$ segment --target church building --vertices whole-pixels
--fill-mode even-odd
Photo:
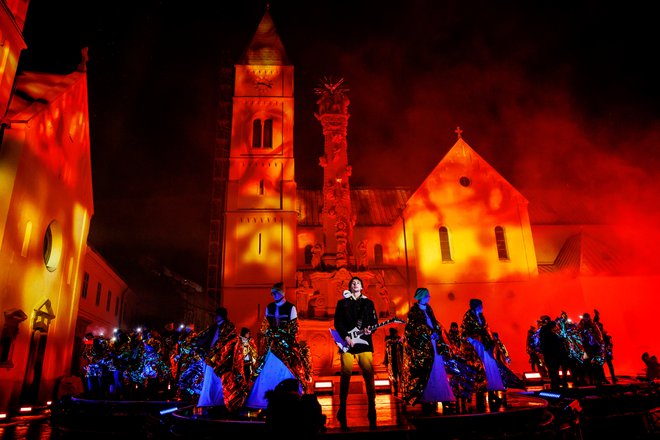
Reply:
[[[318,96],[316,118],[324,137],[323,154],[319,160],[319,172],[323,172],[323,188],[298,188],[295,177],[294,140],[294,71],[269,11],[266,11],[243,55],[233,67],[232,94],[224,104],[225,116],[217,125],[226,128],[226,136],[220,136],[216,147],[207,290],[227,309],[236,325],[258,329],[271,297],[269,288],[280,280],[286,284],[287,299],[295,304],[300,318],[300,338],[310,346],[316,375],[332,374],[340,363],[329,331],[335,306],[353,275],[363,279],[366,295],[374,301],[380,319],[405,318],[417,287],[427,287],[432,294],[432,305],[442,325],[461,321],[471,298],[480,298],[493,331],[497,331],[511,353],[513,371],[529,370],[525,348],[526,331],[543,314],[560,314],[563,309],[577,322],[580,314],[598,307],[617,342],[617,362],[622,370],[637,372],[640,353],[656,348],[644,328],[632,331],[624,325],[625,317],[639,314],[654,277],[627,276],[616,271],[617,252],[603,238],[603,225],[561,222],[545,214],[542,200],[531,202],[478,154],[479,145],[469,145],[461,129],[457,127],[455,144],[444,146],[446,154],[418,188],[362,188],[350,186],[352,167],[348,160],[347,130],[351,104],[342,80],[322,80],[316,92]],[[384,331],[374,338],[377,352],[384,353]],[[617,291],[634,291],[622,305]]]

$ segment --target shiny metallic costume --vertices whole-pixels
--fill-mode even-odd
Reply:
[[[439,354],[447,358],[451,357],[449,346],[446,341],[443,330],[434,315],[431,307],[427,304],[427,312],[431,320],[436,326],[432,329],[428,326],[425,313],[416,302],[409,310],[404,333],[404,365],[402,377],[402,399],[412,405],[418,403],[428,382],[433,364],[436,346]],[[433,338],[435,333],[437,341]]]
[[[225,405],[230,412],[235,412],[241,409],[249,390],[248,384],[243,375],[243,358],[235,356],[236,351],[236,347],[239,343],[239,339],[234,324],[226,320],[220,327],[218,337],[214,345],[209,350],[204,359],[207,364],[213,368],[217,376],[221,378],[223,389],[223,394]]]
[[[298,325],[297,319],[280,322],[278,326],[273,326],[266,317],[264,318],[261,327],[261,332],[264,338],[260,359],[255,371],[255,377],[259,375],[264,368],[266,356],[265,353],[269,350],[283,362],[300,382],[305,393],[312,392],[313,373],[309,349],[306,345],[302,345],[297,341]]]
[[[560,317],[556,318],[555,321],[557,325],[557,332],[563,339],[570,360],[575,364],[580,365],[583,363],[584,355],[584,349],[581,337],[577,330],[577,326],[568,320],[568,316],[566,312],[562,311]]]
[[[473,393],[476,371],[468,365],[461,352],[461,345],[451,341],[450,336],[442,325],[435,318],[432,308],[427,304],[427,311],[431,319],[435,324],[434,329],[428,328],[425,312],[416,304],[411,307],[408,314],[406,326],[404,332],[404,351],[401,384],[401,391],[403,400],[413,405],[419,401],[430,376],[436,350],[443,358],[452,391],[456,397],[468,397]],[[437,340],[433,339],[433,334],[437,335]]]
[[[486,378],[486,374],[482,362],[477,353],[469,342],[465,341],[467,337],[480,341],[486,350],[491,351],[494,349],[494,341],[489,327],[487,321],[483,317],[483,326],[479,321],[475,312],[471,309],[464,314],[461,325],[461,333],[464,340],[463,347],[464,349],[464,355],[468,363],[475,371],[475,386],[477,391],[485,391],[487,387]]]

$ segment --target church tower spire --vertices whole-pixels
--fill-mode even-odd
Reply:
[[[266,10],[249,44],[235,66],[235,70],[228,180],[226,187],[226,198],[222,263],[222,305],[234,311],[233,320],[239,325],[253,327],[258,324],[255,320],[265,309],[266,304],[272,300],[269,294],[271,285],[281,281],[290,286],[295,286],[297,221],[293,145],[294,105],[294,73],[272,19],[270,12]]]
[[[331,260],[334,254],[335,266],[338,270],[347,267],[351,251],[350,243],[352,238],[353,218],[352,220],[349,179],[352,169],[348,164],[346,136],[349,114],[347,109],[350,101],[346,95],[347,90],[343,85],[343,79],[335,80],[324,78],[315,92],[320,96],[317,102],[320,111],[315,115],[323,127],[324,143],[324,155],[320,159],[320,163],[324,170],[322,223],[326,242],[326,251],[325,258]]]

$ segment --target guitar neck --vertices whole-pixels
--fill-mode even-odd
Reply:
[[[397,320],[393,319],[392,319],[385,321],[368,327],[372,330],[374,330],[380,327],[397,322]]]

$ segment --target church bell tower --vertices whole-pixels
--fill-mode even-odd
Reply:
[[[250,43],[235,67],[235,84],[232,111],[232,126],[224,224],[221,304],[230,310],[232,321],[239,325],[255,326],[263,315],[267,303],[271,301],[270,287],[281,280],[289,287],[295,287],[297,218],[293,147],[294,101],[293,94],[294,74],[268,9],[264,15]]]

